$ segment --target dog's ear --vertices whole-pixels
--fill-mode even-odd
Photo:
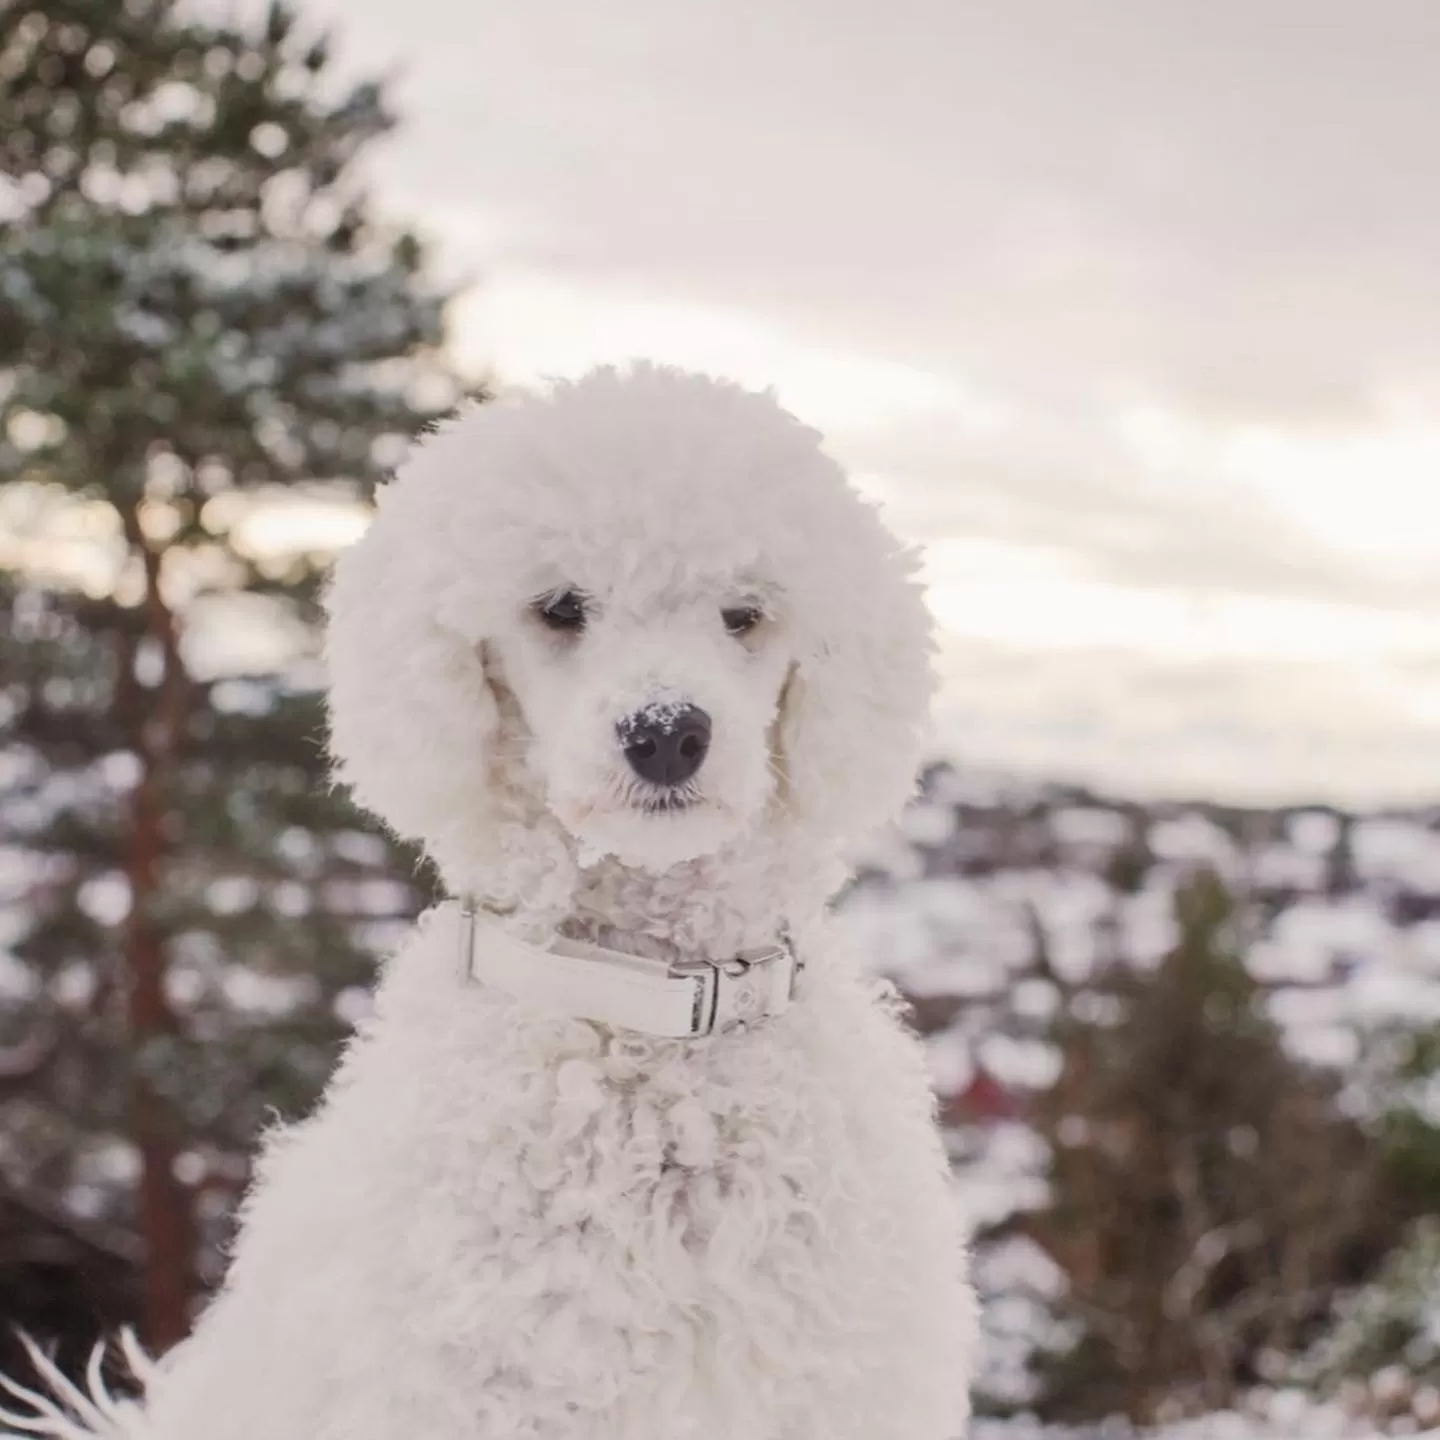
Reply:
[[[367,533],[339,558],[327,594],[328,625],[324,650],[329,686],[329,740],[338,778],[350,787],[357,801],[403,838],[421,842],[444,869],[463,866],[492,800],[491,765],[500,722],[496,698],[487,680],[481,638],[466,631],[476,618],[465,614],[465,595],[448,591],[446,577],[465,573],[450,554],[455,539],[427,488],[403,477],[380,490],[376,514]]]
[[[915,574],[919,557],[896,543],[867,506],[861,526],[828,568],[827,603],[800,625],[800,651],[781,696],[779,733],[783,794],[788,811],[816,849],[844,854],[878,827],[893,819],[913,792],[929,735],[929,704],[934,685],[931,619]]]

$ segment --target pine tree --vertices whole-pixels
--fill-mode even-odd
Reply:
[[[0,1187],[18,1206],[111,1253],[143,1255],[143,1333],[160,1349],[183,1335],[197,1286],[214,1278],[217,1250],[255,1131],[269,1109],[302,1109],[323,1080],[375,943],[421,903],[425,878],[327,789],[312,655],[317,592],[328,554],[408,435],[454,404],[455,385],[440,352],[444,296],[424,282],[420,244],[376,219],[354,163],[393,123],[378,85],[337,83],[326,40],[309,36],[280,2],[253,28],[206,21],[167,0],[0,0],[0,849],[8,928],[0,944]]]
[[[1078,1340],[1063,1353],[1041,1358],[1045,1411],[1059,1419],[1091,1419],[1120,1412],[1147,1424],[1166,1417],[1167,1408],[1221,1409],[1263,1377],[1263,1355],[1293,1353],[1323,1315],[1336,1289],[1366,1270],[1394,1234],[1376,1143],[1337,1109],[1335,1082],[1289,1056],[1241,955],[1234,902],[1217,876],[1201,872],[1177,893],[1178,942],[1153,973],[1115,965],[1096,982],[1114,1002],[1113,1015],[1078,1017],[1076,1005],[1062,1011],[1054,1036],[1065,1057],[1060,1079],[1035,1111],[1035,1125],[1051,1147],[1051,1203],[1027,1228],[1063,1270],[1068,1288],[1059,1316]]]

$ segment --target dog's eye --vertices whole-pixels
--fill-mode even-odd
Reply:
[[[722,619],[728,633],[735,636],[742,636],[754,630],[763,618],[763,613],[757,606],[740,606],[722,610]]]
[[[583,628],[586,620],[585,597],[578,591],[568,589],[555,592],[536,602],[536,611],[545,624],[554,630],[573,632]]]

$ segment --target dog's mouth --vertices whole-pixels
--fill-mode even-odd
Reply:
[[[675,816],[711,807],[707,798],[697,787],[682,786],[670,788],[646,788],[634,787],[605,804],[593,803],[561,807],[561,818],[572,824],[583,824],[589,821],[628,814],[646,817]]]
[[[672,816],[696,809],[704,804],[706,798],[697,782],[690,781],[667,785],[637,784],[629,786],[624,796],[625,807],[644,816]]]
[[[564,805],[555,812],[577,843],[577,859],[587,868],[609,854],[624,863],[657,872],[717,850],[731,839],[743,816],[723,797],[693,782],[673,785],[621,783],[598,803]]]
[[[672,815],[682,813],[691,809],[701,803],[701,798],[696,792],[675,790],[658,792],[641,796],[635,801],[635,808],[645,815]]]

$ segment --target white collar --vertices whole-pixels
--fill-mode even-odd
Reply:
[[[543,947],[523,942],[470,902],[446,901],[439,908],[455,932],[462,981],[493,985],[529,1005],[577,1018],[657,1037],[697,1038],[752,1024],[784,1012],[793,1000],[801,966],[786,940],[717,960],[687,960],[672,964],[555,935]]]

